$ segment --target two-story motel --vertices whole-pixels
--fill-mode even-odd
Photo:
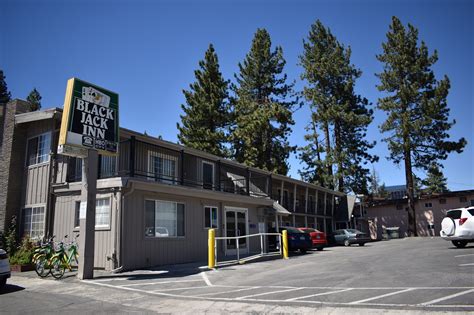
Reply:
[[[271,173],[130,130],[121,127],[118,157],[99,156],[95,229],[95,267],[109,270],[119,268],[126,270],[166,264],[206,261],[208,228],[216,228],[216,236],[236,236],[276,230],[281,226],[313,227],[329,233],[338,225],[345,225],[349,218],[347,199],[344,194],[284,176]],[[1,151],[0,232],[7,228],[13,215],[19,218],[20,233],[34,238],[46,235],[56,235],[57,239],[79,233],[79,217],[82,163],[79,159],[56,154],[62,109],[56,108],[28,113],[29,104],[20,100],[14,100],[1,108]],[[234,255],[236,250],[236,242],[228,241],[217,247],[220,255]],[[239,244],[240,252],[251,253],[260,245],[242,238]]]

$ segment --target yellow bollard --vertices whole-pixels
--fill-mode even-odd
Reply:
[[[213,269],[215,266],[215,229],[209,229],[208,234],[208,267],[209,269]]]
[[[283,230],[285,231],[282,231],[282,235],[283,251],[283,259],[288,259],[289,256],[288,251],[288,239],[287,230]]]

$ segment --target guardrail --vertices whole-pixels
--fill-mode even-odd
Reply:
[[[231,264],[240,263],[263,257],[276,256],[282,256],[282,258],[287,259],[288,257],[288,243],[286,230],[281,233],[261,233],[245,235],[241,236],[225,237],[215,237],[215,229],[209,229],[208,246],[208,266],[211,270],[216,267]],[[223,262],[219,264],[217,260],[217,240],[235,240],[236,246],[236,253],[237,259]],[[247,239],[247,244],[249,244],[249,239],[255,237],[260,237],[260,253],[240,259],[240,252],[239,239]],[[265,236],[277,236],[279,240],[278,252],[265,252],[265,248],[264,239]]]

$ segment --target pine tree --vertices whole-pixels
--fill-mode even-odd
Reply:
[[[428,175],[426,179],[422,181],[425,187],[424,191],[425,191],[430,194],[436,193],[440,193],[448,191],[447,186],[447,180],[444,176],[443,172],[442,172],[440,167],[435,163],[433,163],[429,168],[427,174]]]
[[[272,52],[270,34],[264,29],[257,29],[250,50],[243,63],[239,63],[239,74],[235,74],[236,84],[232,86],[235,93],[234,108],[235,119],[232,137],[233,153],[236,160],[251,166],[285,175],[288,170],[287,158],[294,149],[288,142],[288,137],[291,131],[290,126],[294,124],[292,112],[298,101],[293,94],[293,84],[287,84],[287,75],[283,73],[285,62],[282,48],[278,45]]]
[[[0,70],[0,104],[4,104],[8,103],[11,99],[11,94],[8,90],[7,85],[5,80],[6,78],[6,76],[4,76],[3,70]]]
[[[368,151],[375,146],[375,142],[370,142],[365,139],[367,127],[373,121],[373,111],[369,107],[368,100],[355,93],[354,89],[355,81],[363,74],[350,62],[351,52],[350,47],[344,47],[329,30],[318,19],[311,27],[308,37],[303,41],[304,51],[300,58],[300,63],[305,70],[300,77],[308,83],[303,92],[312,113],[311,118],[312,133],[320,129],[324,142],[319,143],[319,139],[307,135],[306,141],[317,141],[320,151],[314,151],[311,145],[300,149],[300,157],[307,166],[305,172],[313,172],[314,176],[318,176],[325,187],[338,189],[340,191],[353,191],[357,193],[368,193],[369,170],[363,165],[379,160],[376,156],[371,155]],[[320,152],[325,152],[322,160]]]
[[[413,169],[419,169],[426,170],[433,162],[446,159],[449,153],[453,151],[461,153],[467,141],[463,138],[457,141],[446,141],[449,137],[448,131],[456,121],[449,121],[449,109],[447,105],[447,97],[450,87],[450,83],[447,76],[438,81],[435,77],[432,67],[438,59],[436,49],[433,54],[429,55],[427,45],[422,41],[418,43],[418,30],[413,26],[409,24],[406,30],[398,18],[393,17],[387,37],[387,41],[383,43],[383,53],[377,56],[378,60],[384,64],[384,71],[377,75],[380,80],[379,90],[386,92],[387,96],[379,99],[377,107],[387,113],[387,119],[380,127],[381,132],[388,134],[384,141],[388,143],[390,154],[389,158],[397,164],[404,163],[408,200],[408,232],[410,236],[417,236],[414,202],[415,202],[414,189]]]
[[[184,115],[180,115],[181,119],[181,124],[176,124],[179,131],[178,139],[181,143],[186,146],[204,151],[215,155],[224,157],[228,155],[228,150],[226,146],[228,139],[227,130],[231,122],[228,98],[228,87],[229,81],[225,81],[219,69],[218,57],[212,44],[210,44],[203,60],[199,62],[199,69],[195,71],[195,75],[196,81],[190,85],[190,90],[182,90],[186,99],[186,105],[181,105]]]
[[[378,172],[376,172],[375,168],[372,168],[372,171],[370,177],[370,193],[374,196],[375,196],[379,193],[380,187],[380,178]]]
[[[38,92],[35,87],[29,94],[27,98],[27,100],[31,105],[31,111],[41,110],[41,100],[42,98],[39,92]]]

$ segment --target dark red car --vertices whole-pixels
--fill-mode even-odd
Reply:
[[[323,248],[327,246],[327,241],[325,232],[321,232],[313,228],[297,228],[300,230],[306,233],[310,234],[311,240],[312,240],[313,248],[315,248],[320,251],[324,249]]]

